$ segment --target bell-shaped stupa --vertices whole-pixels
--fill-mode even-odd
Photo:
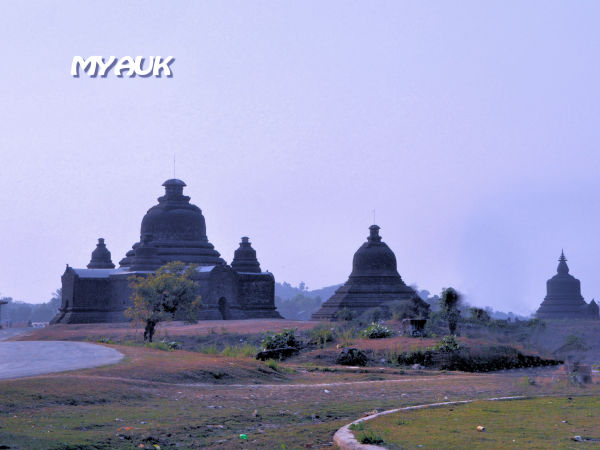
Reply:
[[[205,266],[225,264],[219,253],[208,240],[206,233],[206,226],[205,219],[200,208],[190,203],[190,197],[183,195],[184,182],[178,179],[169,179],[163,183],[166,194],[158,199],[158,204],[149,209],[142,220],[140,236],[151,236],[151,244],[157,248],[158,257],[160,261],[153,270],[170,261],[180,261]],[[121,267],[135,267],[136,250],[141,245],[138,241],[120,262]]]
[[[598,313],[591,317],[590,313],[594,308],[589,306],[584,300],[581,294],[581,286],[580,281],[570,274],[565,255],[562,251],[557,269],[557,274],[547,281],[547,295],[537,311],[536,316],[542,319],[584,318],[598,318]]]
[[[368,309],[376,307],[388,302],[397,301],[412,301],[416,296],[416,292],[410,287],[405,284],[397,270],[396,258],[392,250],[383,242],[379,233],[380,227],[376,225],[369,226],[370,234],[366,241],[354,254],[352,271],[347,282],[337,290],[333,296],[323,304],[321,308],[311,317],[316,320],[325,320],[335,318],[337,312],[346,308],[357,315]]]

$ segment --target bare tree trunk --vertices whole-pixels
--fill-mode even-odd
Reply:
[[[156,322],[151,320],[147,320],[144,332],[144,341],[148,341],[151,342],[153,341],[153,337],[155,330]]]

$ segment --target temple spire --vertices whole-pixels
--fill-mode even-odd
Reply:
[[[370,232],[370,236],[366,239],[370,242],[379,242],[381,241],[381,237],[379,234],[380,227],[379,226],[374,224],[369,227]]]
[[[564,250],[561,250],[561,255],[559,259],[559,264],[557,268],[557,273],[562,274],[568,274],[569,270],[568,266],[566,262],[567,260],[564,254]]]

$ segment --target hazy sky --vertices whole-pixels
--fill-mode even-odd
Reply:
[[[311,289],[347,280],[354,251],[365,241],[374,208],[383,238],[395,252],[403,280],[434,292],[449,284],[464,292],[471,303],[524,314],[535,310],[545,294],[545,280],[555,273],[560,248],[564,248],[573,274],[581,279],[584,298],[600,297],[600,169],[600,35],[598,2],[504,1],[406,2],[348,1],[244,2],[3,2],[0,6],[0,49],[4,61],[0,66],[0,189],[3,193],[0,216],[0,294],[33,302],[46,301],[59,285],[65,264],[81,267],[88,263],[97,238],[104,237],[116,263],[139,237],[140,220],[163,192],[162,181],[173,176],[172,157],[177,154],[177,176],[189,184],[185,191],[206,215],[208,238],[229,262],[242,234],[250,236],[263,268],[273,272],[277,281],[306,282]],[[174,56],[173,78],[71,78],[70,65],[74,56]]]

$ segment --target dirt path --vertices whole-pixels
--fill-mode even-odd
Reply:
[[[0,342],[0,379],[17,378],[100,366],[119,362],[124,357],[121,353],[114,349],[94,344],[78,342],[50,341],[13,341],[9,342]]]

